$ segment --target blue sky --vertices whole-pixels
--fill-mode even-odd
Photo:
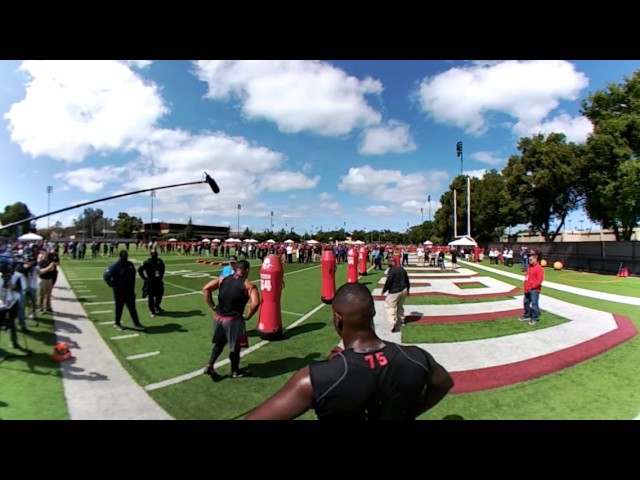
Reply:
[[[229,225],[236,230],[240,209],[240,227],[260,231],[270,228],[272,211],[274,227],[303,233],[344,227],[348,230],[387,228],[401,231],[435,215],[440,197],[462,166],[455,152],[456,141],[464,142],[464,173],[480,176],[485,169],[502,169],[520,137],[560,130],[572,141],[583,142],[592,127],[579,113],[580,100],[611,82],[620,83],[640,67],[640,61],[605,60],[571,61],[342,61],[102,61],[0,61],[0,106],[4,128],[0,128],[0,207],[23,200],[37,216],[47,212],[47,186],[52,185],[51,210],[128,191],[200,180],[205,169],[217,180],[222,192],[214,196],[204,184],[158,191],[154,203],[153,220],[204,224]],[[150,221],[151,199],[147,193],[94,205],[113,218],[122,210]],[[581,211],[571,215],[572,228],[588,227],[589,222]],[[79,209],[50,218],[68,225]]]

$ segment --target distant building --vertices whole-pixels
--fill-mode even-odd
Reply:
[[[177,223],[158,222],[144,223],[142,233],[147,240],[150,234],[155,238],[165,235],[169,237],[177,237],[184,234],[188,224]],[[205,238],[211,240],[216,239],[224,240],[230,237],[230,227],[226,226],[219,226],[197,225],[193,224],[193,238],[199,240]]]

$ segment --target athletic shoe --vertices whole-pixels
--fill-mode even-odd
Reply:
[[[119,331],[123,331],[123,327],[122,326],[118,324],[114,324],[114,328]]]
[[[529,317],[520,316],[518,320],[523,322],[526,321],[527,321],[527,322],[531,320]]]
[[[239,369],[238,371],[234,372],[231,373],[231,378],[241,378],[246,376],[250,376],[251,374],[252,373],[247,370]]]
[[[533,326],[535,326],[539,324],[539,321],[531,320],[528,323],[528,325]]]
[[[133,329],[137,331],[144,331],[147,329],[141,324],[134,326],[134,328]]]

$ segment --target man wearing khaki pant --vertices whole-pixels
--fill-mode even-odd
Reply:
[[[409,278],[405,269],[401,266],[396,265],[395,261],[392,257],[387,260],[389,268],[387,272],[387,278],[382,293],[383,295],[388,292],[385,302],[385,306],[388,320],[392,328],[392,332],[397,332],[404,323],[405,316],[404,313],[404,302],[409,294],[410,286]]]

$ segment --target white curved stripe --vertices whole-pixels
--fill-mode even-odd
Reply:
[[[566,292],[590,298],[594,298],[619,303],[640,306],[640,298],[631,297],[627,296],[602,292],[594,290],[580,288],[556,283],[545,280],[542,284],[543,288],[549,288]],[[487,267],[481,265],[468,263],[474,267],[482,270],[489,271],[493,273],[517,280],[524,281],[524,276]],[[464,263],[468,262],[460,262]]]

